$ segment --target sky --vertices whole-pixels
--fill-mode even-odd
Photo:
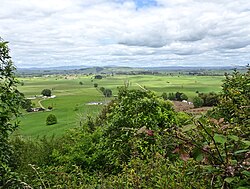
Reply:
[[[76,66],[129,66],[133,67],[180,66],[234,66],[239,65],[244,66],[250,62],[250,1],[246,0],[0,0],[0,37],[9,42],[12,59],[18,68],[39,67]]]

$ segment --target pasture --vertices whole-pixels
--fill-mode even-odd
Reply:
[[[101,110],[103,105],[87,105],[87,103],[94,102],[101,102],[105,104],[113,98],[105,98],[98,89],[99,87],[110,88],[115,96],[118,92],[117,87],[124,86],[124,83],[129,82],[129,89],[138,89],[142,86],[149,90],[155,91],[159,96],[164,92],[169,93],[178,91],[187,94],[190,100],[197,95],[195,91],[204,92],[220,92],[221,88],[221,84],[224,77],[220,76],[196,76],[176,75],[172,76],[166,75],[118,75],[105,77],[102,79],[93,79],[93,76],[75,75],[53,75],[51,76],[20,78],[18,79],[24,83],[24,85],[18,87],[20,91],[24,93],[26,97],[33,97],[36,95],[40,95],[43,89],[52,89],[52,95],[56,95],[56,98],[42,100],[41,103],[44,107],[52,106],[53,110],[50,112],[24,112],[22,117],[20,119],[20,126],[15,134],[19,134],[30,137],[45,136],[59,136],[66,132],[66,130],[78,126],[87,119],[87,116],[95,117]],[[46,117],[51,113],[55,114],[58,120],[58,124],[47,126],[45,123]],[[33,100],[32,101],[37,108],[39,99]],[[97,88],[94,87],[94,83],[98,84]],[[82,85],[78,84],[82,81]]]

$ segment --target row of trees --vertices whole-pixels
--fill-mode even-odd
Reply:
[[[165,91],[164,93],[161,94],[163,95],[161,95],[164,100],[174,100],[179,101],[188,100],[188,96],[184,93],[179,92],[173,93],[168,93],[168,95]]]

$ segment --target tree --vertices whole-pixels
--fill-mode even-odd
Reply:
[[[24,100],[21,105],[23,109],[27,110],[25,111],[30,111],[32,107],[32,103],[30,99],[24,99]]]
[[[48,96],[47,97],[51,96],[52,93],[50,89],[45,89],[40,93],[44,96]]]
[[[57,123],[57,119],[55,115],[53,114],[49,114],[46,120],[46,125],[52,125]]]
[[[174,127],[174,125],[178,125],[177,114],[175,113],[171,103],[162,99],[157,97],[154,93],[149,91],[131,90],[121,88],[118,93],[118,97],[108,105],[107,109],[104,109],[104,115],[102,115],[104,131],[104,136],[105,140],[104,145],[105,152],[107,152],[106,156],[108,162],[119,167],[122,163],[126,162],[134,153],[142,153],[143,148],[148,149],[150,144],[154,143],[157,137],[153,136],[162,132],[168,128]],[[168,144],[167,140],[171,140],[171,136],[167,136],[163,143]],[[139,143],[140,148],[135,145]],[[170,141],[169,146],[172,144]]]
[[[193,103],[194,107],[197,108],[202,107],[204,102],[202,98],[196,96],[195,98],[194,96]]]
[[[104,89],[103,94],[105,97],[111,97],[112,95],[112,90],[110,89]]]
[[[175,100],[175,94],[173,93],[169,93],[168,98],[170,100]]]
[[[180,100],[183,101],[184,100],[188,100],[188,96],[186,94],[182,93],[180,97]]]
[[[181,101],[181,95],[184,93],[178,92],[175,93],[175,98],[177,101]]]
[[[229,122],[234,123],[236,122],[243,125],[250,125],[250,118],[249,120],[250,114],[250,81],[250,69],[248,69],[247,73],[243,74],[242,74],[235,70],[233,74],[231,75],[226,74],[226,78],[223,85],[222,86],[222,91],[223,93],[220,98],[220,103],[219,103],[217,112],[219,116],[223,117]]]
[[[100,87],[100,91],[104,92],[103,91],[106,89],[104,87]]]
[[[83,85],[83,82],[81,81],[78,83],[81,85]]]
[[[206,106],[216,106],[218,103],[219,99],[219,95],[213,92],[209,92],[211,93],[199,93],[198,96],[203,99],[204,103],[203,105]]]
[[[104,78],[100,75],[95,75],[94,79],[95,78],[96,79],[100,79]]]
[[[96,83],[94,83],[94,87],[97,88],[98,86],[98,84]]]
[[[9,143],[9,138],[11,134],[15,131],[18,126],[18,121],[12,121],[21,114],[19,111],[24,98],[23,94],[18,91],[17,86],[18,82],[15,78],[15,68],[11,59],[9,55],[9,49],[6,42],[0,38],[0,188],[7,188],[11,187],[6,183],[10,183],[17,179],[12,179],[14,174],[13,173],[11,165],[11,160],[12,148]]]

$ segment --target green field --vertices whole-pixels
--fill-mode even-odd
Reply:
[[[197,95],[195,91],[204,92],[218,92],[222,89],[220,87],[224,77],[220,76],[185,76],[178,75],[174,76],[152,75],[119,75],[111,76],[101,79],[93,79],[93,76],[72,75],[70,76],[55,76],[20,78],[18,79],[24,83],[24,86],[19,86],[19,90],[24,93],[26,97],[32,97],[36,95],[40,95],[41,91],[46,88],[52,89],[52,95],[56,95],[56,98],[43,100],[41,103],[44,107],[53,106],[52,112],[34,112],[30,113],[24,112],[23,116],[19,119],[21,122],[20,126],[16,134],[20,134],[26,136],[36,137],[45,135],[50,136],[54,135],[59,136],[63,134],[66,130],[80,125],[80,122],[84,121],[88,115],[95,116],[99,113],[102,108],[102,105],[86,105],[90,102],[99,102],[106,103],[112,99],[110,98],[105,98],[98,89],[100,87],[110,88],[115,96],[117,93],[117,87],[124,86],[124,83],[129,82],[131,89],[138,89],[142,86],[149,90],[155,91],[159,96],[164,92],[176,92],[178,91],[187,94],[190,100]],[[46,126],[45,122],[46,118],[50,113],[55,114],[58,120],[57,124],[49,126]],[[37,99],[32,102],[38,106],[39,99]],[[98,88],[93,87],[93,83],[98,83]],[[81,81],[83,85],[78,84]]]

